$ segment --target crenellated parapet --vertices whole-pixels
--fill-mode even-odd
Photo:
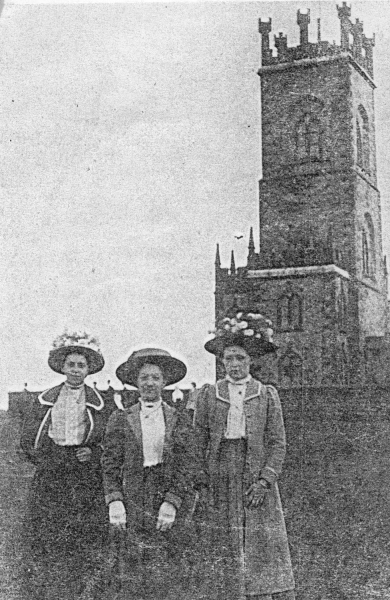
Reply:
[[[262,67],[274,66],[303,60],[327,57],[336,57],[340,55],[348,55],[373,78],[373,48],[375,44],[375,37],[369,38],[364,34],[362,22],[357,18],[355,24],[350,20],[351,8],[344,1],[341,6],[337,6],[338,15],[340,20],[341,38],[340,45],[321,40],[321,23],[319,18],[317,22],[317,42],[309,42],[310,10],[297,12],[297,22],[300,32],[300,42],[298,46],[288,47],[287,36],[281,32],[274,36],[274,45],[276,49],[275,57],[270,47],[270,35],[272,28],[272,23],[271,19],[264,21],[260,18],[259,25],[259,30],[262,40]]]

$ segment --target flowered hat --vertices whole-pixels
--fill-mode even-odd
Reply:
[[[249,355],[254,358],[269,353],[276,352],[277,348],[273,341],[273,335],[272,322],[261,314],[254,311],[243,312],[245,311],[234,307],[228,311],[226,316],[218,321],[216,329],[210,332],[214,334],[214,338],[206,342],[204,349],[222,359],[225,348],[232,346],[238,346],[244,348]]]
[[[146,348],[133,352],[130,356],[127,361],[122,364],[117,368],[116,373],[119,380],[124,384],[128,384],[137,387],[137,381],[139,372],[142,366],[146,364],[154,364],[160,367],[163,371],[167,386],[178,382],[186,376],[187,368],[183,362],[176,358],[172,357],[170,353],[162,349],[150,348]]]
[[[62,373],[64,362],[66,358],[69,354],[76,353],[84,355],[87,360],[89,369],[89,374],[93,374],[99,372],[104,366],[104,360],[99,347],[99,343],[97,339],[86,332],[78,332],[70,333],[66,331],[56,338],[53,343],[53,348],[49,354],[48,363],[51,369],[58,373]]]

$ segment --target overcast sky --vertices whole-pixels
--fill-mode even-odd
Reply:
[[[106,370],[91,379],[103,387],[109,377],[116,386],[115,369],[134,347],[159,345],[184,358],[189,368],[185,384],[193,380],[200,384],[214,377],[213,361],[202,348],[214,318],[214,247],[219,240],[223,264],[228,267],[231,247],[235,249],[238,264],[245,264],[249,226],[254,225],[258,249],[258,181],[261,176],[259,92],[260,41],[257,18],[273,17],[273,33],[287,31],[290,45],[298,44],[297,8],[310,7],[312,40],[316,39],[316,17],[322,17],[322,38],[339,43],[339,25],[335,2],[320,2],[90,3],[28,2],[5,3],[0,20],[0,92],[1,196],[3,259],[2,317],[3,321],[0,406],[5,406],[6,389],[21,389],[26,381],[31,389],[42,389],[62,380],[47,367],[47,357],[53,338],[67,328],[86,328],[99,338],[106,361]],[[378,176],[383,206],[385,252],[390,251],[389,203],[390,171],[386,153],[389,143],[390,43],[388,29],[390,10],[387,2],[354,2],[351,17],[363,19],[367,36],[376,33],[375,63]],[[237,234],[244,234],[244,241],[235,241]]]

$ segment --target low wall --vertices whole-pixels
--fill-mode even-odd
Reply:
[[[373,388],[354,389],[338,388],[281,390],[288,443],[287,459],[280,484],[297,584],[298,598],[302,600],[319,600],[390,599],[390,391]]]

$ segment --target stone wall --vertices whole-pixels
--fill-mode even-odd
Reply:
[[[375,598],[390,598],[390,560],[389,555],[390,525],[390,447],[389,443],[390,391],[369,387],[359,389],[337,388],[309,388],[281,391],[288,442],[287,458],[280,484],[297,584],[299,600],[367,600]]]

